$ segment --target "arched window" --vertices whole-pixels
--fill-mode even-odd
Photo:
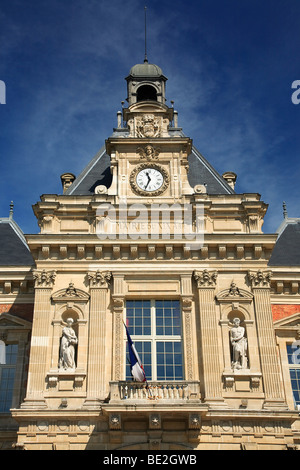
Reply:
[[[157,93],[156,89],[152,86],[148,85],[144,85],[140,87],[139,87],[137,91],[137,102],[143,101],[147,101],[149,100],[153,101],[157,101]]]

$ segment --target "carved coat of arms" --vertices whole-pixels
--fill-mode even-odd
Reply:
[[[160,124],[159,119],[155,118],[156,117],[152,114],[147,114],[142,117],[136,121],[136,126],[137,136],[140,137],[144,137],[148,138],[157,137],[160,135]]]

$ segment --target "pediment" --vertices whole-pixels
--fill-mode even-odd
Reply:
[[[253,294],[245,289],[239,288],[233,283],[232,283],[229,289],[225,289],[219,292],[216,296],[217,300],[221,302],[233,302],[231,301],[238,302],[251,302],[253,298]]]
[[[5,312],[0,315],[0,328],[21,328],[30,329],[32,328],[32,324],[28,321],[10,314]]]
[[[277,328],[300,328],[300,310],[299,308],[299,313],[296,313],[288,317],[283,318],[274,322],[274,326]]]
[[[68,287],[69,288],[62,289],[56,292],[52,295],[52,300],[56,302],[65,301],[71,301],[86,302],[88,301],[90,297],[88,293],[87,293],[81,289],[75,288],[74,284],[70,283]]]

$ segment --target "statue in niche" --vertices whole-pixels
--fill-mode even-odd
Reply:
[[[60,346],[59,368],[66,369],[64,370],[70,369],[74,370],[76,366],[75,365],[75,346],[78,342],[73,326],[74,320],[71,318],[67,318],[67,325],[63,329]]]
[[[247,368],[247,340],[245,336],[245,328],[240,326],[240,318],[234,318],[233,321],[234,326],[232,328],[230,332],[230,340],[232,347],[233,354],[232,361],[232,368],[236,370],[245,369]]]

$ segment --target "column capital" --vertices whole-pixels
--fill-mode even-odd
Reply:
[[[100,272],[102,271],[98,270],[94,272],[88,272],[87,276],[90,284],[91,289],[92,288],[108,288],[112,275],[110,271],[106,271]]]
[[[270,288],[271,280],[272,276],[272,272],[269,270],[265,271],[259,270],[257,271],[248,271],[248,278],[251,284],[252,288]]]
[[[54,285],[56,276],[56,271],[46,271],[45,269],[41,271],[35,270],[33,272],[33,278],[35,282],[35,288],[47,288],[52,289]]]
[[[197,287],[200,288],[215,288],[217,279],[218,273],[217,271],[209,271],[206,269],[202,271],[195,271],[194,273],[194,277],[197,283]]]

